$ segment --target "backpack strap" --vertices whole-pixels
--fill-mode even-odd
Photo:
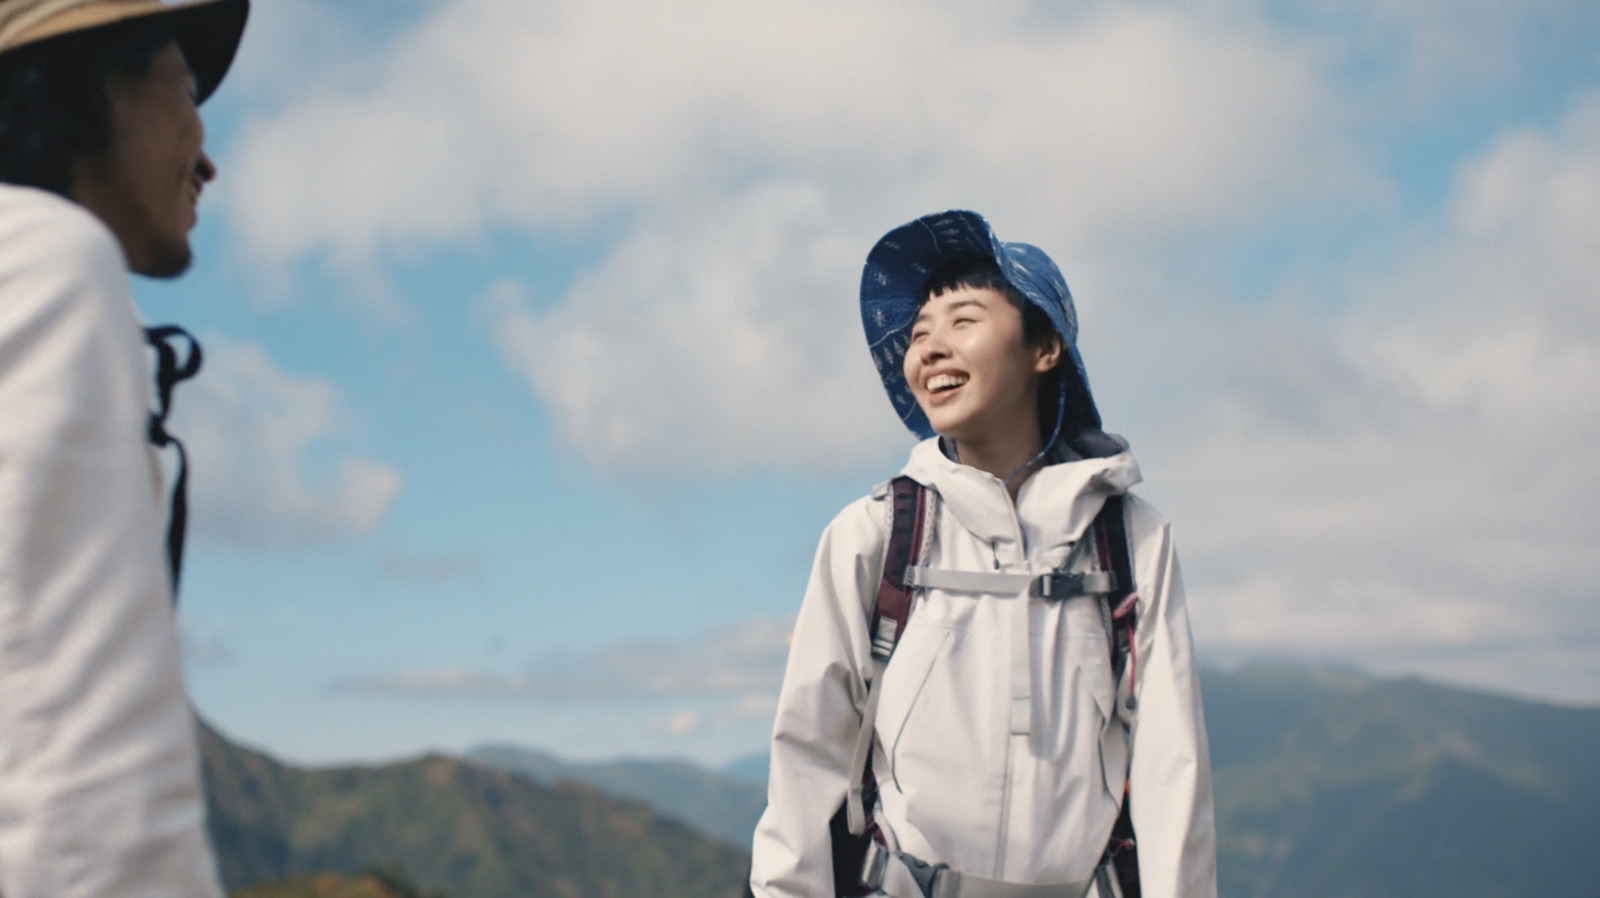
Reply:
[[[197,340],[181,327],[169,325],[144,328],[146,343],[157,352],[155,387],[157,408],[150,413],[147,425],[147,440],[157,448],[176,447],[178,459],[177,472],[172,491],[166,545],[173,603],[177,602],[187,522],[187,493],[188,473],[187,456],[183,444],[165,429],[170,411],[174,386],[196,375],[202,364],[202,350]],[[175,338],[181,338],[189,344],[189,351],[180,363],[177,350],[171,342]]]
[[[1113,681],[1119,683],[1131,660],[1136,666],[1133,639],[1136,623],[1135,606],[1137,599],[1128,543],[1124,498],[1121,494],[1107,497],[1094,523],[1097,544],[1102,569],[1112,574],[1112,587],[1105,597],[1109,613],[1111,658]],[[1137,708],[1137,702],[1130,680],[1130,692],[1126,703],[1131,710]]]
[[[869,814],[876,803],[876,779],[870,775],[871,754],[879,696],[878,683],[911,615],[915,588],[907,583],[907,571],[916,567],[924,554],[931,537],[936,494],[911,478],[901,475],[890,483],[891,518],[889,535],[875,601],[869,620],[872,668],[867,684],[868,696],[852,757],[850,786],[846,801],[848,831],[858,837],[873,825]]]
[[[870,812],[877,802],[876,780],[871,774],[871,755],[879,693],[876,687],[910,618],[916,588],[931,576],[919,566],[931,537],[937,494],[904,475],[890,482],[891,526],[875,602],[869,618],[869,634],[872,641],[872,669],[867,684],[868,696],[852,759],[852,775],[844,809],[829,823],[833,839],[836,895],[864,894],[857,876],[878,832]],[[1109,496],[1093,523],[1102,571],[1110,574],[1107,590],[1092,589],[1102,596],[1111,632],[1111,662],[1115,683],[1133,661],[1136,595],[1128,544],[1123,496]],[[1128,898],[1141,898],[1128,789],[1126,785],[1122,806],[1096,877],[1103,882],[1102,893]],[[1056,592],[1048,575],[1031,591],[1047,597]],[[1072,594],[1088,584],[1089,577],[1073,583]],[[1136,708],[1131,679],[1127,707]],[[950,584],[959,588],[977,588],[975,584]],[[1093,587],[1105,582],[1094,577]],[[1105,889],[1114,883],[1117,893]]]
[[[1129,710],[1137,709],[1137,699],[1134,692],[1137,667],[1135,640],[1137,595],[1128,540],[1124,497],[1120,494],[1108,497],[1094,523],[1096,539],[1102,569],[1113,573],[1113,590],[1105,595],[1104,615],[1110,634],[1111,664],[1114,684],[1119,683],[1128,670],[1129,688],[1126,705]],[[1141,893],[1134,828],[1131,818],[1131,782],[1126,781],[1120,811],[1096,874],[1101,895],[1119,898],[1140,898]]]
[[[929,514],[928,489],[910,477],[900,476],[890,482],[891,525],[875,601],[869,621],[869,635],[874,659],[886,662],[892,653],[910,617],[915,587],[908,584],[906,572],[919,564],[932,529]]]

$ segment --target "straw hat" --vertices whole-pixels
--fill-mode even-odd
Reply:
[[[204,100],[219,84],[233,60],[248,14],[249,0],[190,0],[165,4],[159,0],[0,0],[0,54],[54,37],[106,26],[138,17],[168,16],[176,39],[197,82],[199,100]]]

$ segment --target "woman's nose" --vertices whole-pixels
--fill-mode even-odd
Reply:
[[[918,358],[925,364],[946,358],[949,354],[949,349],[943,338],[943,334],[937,330],[932,330],[925,335],[914,349],[919,353]]]

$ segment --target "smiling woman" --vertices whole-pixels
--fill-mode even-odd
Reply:
[[[1053,443],[1063,430],[1076,434],[1081,424],[1082,402],[1074,402],[1070,412],[1065,403],[1064,379],[1075,385],[1074,398],[1086,393],[1072,373],[1062,371],[1063,343],[1043,311],[1007,282],[992,259],[957,257],[929,279],[925,301],[910,331],[910,344],[903,363],[906,382],[935,431],[955,441],[968,465],[1011,473],[1031,463],[1048,440]]]
[[[1203,898],[1217,894],[1209,762],[1186,606],[1167,523],[1129,490],[1141,477],[1125,441],[1103,434],[1078,351],[1076,315],[1063,275],[1046,253],[1028,244],[1000,242],[976,213],[955,211],[924,217],[890,232],[871,251],[862,276],[861,313],[875,364],[903,422],[924,439],[897,478],[841,511],[824,533],[796,623],[773,734],[769,804],[754,836],[750,893],[755,897],[1009,895],[1037,898]]]

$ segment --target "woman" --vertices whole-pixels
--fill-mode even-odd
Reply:
[[[751,890],[759,898],[817,898],[839,894],[982,898],[1108,898],[1137,889],[1146,898],[1216,895],[1212,797],[1203,714],[1182,587],[1168,524],[1149,506],[1126,492],[1141,476],[1124,442],[1103,432],[1076,346],[1076,322],[1069,292],[1055,264],[1035,246],[1001,242],[975,212],[930,215],[889,232],[870,252],[863,276],[862,313],[874,361],[902,422],[922,439],[898,479],[846,507],[824,532],[797,622],[774,730],[768,807],[755,833]],[[910,599],[907,611],[884,612],[899,589]],[[1118,566],[1133,582],[1116,583]]]

